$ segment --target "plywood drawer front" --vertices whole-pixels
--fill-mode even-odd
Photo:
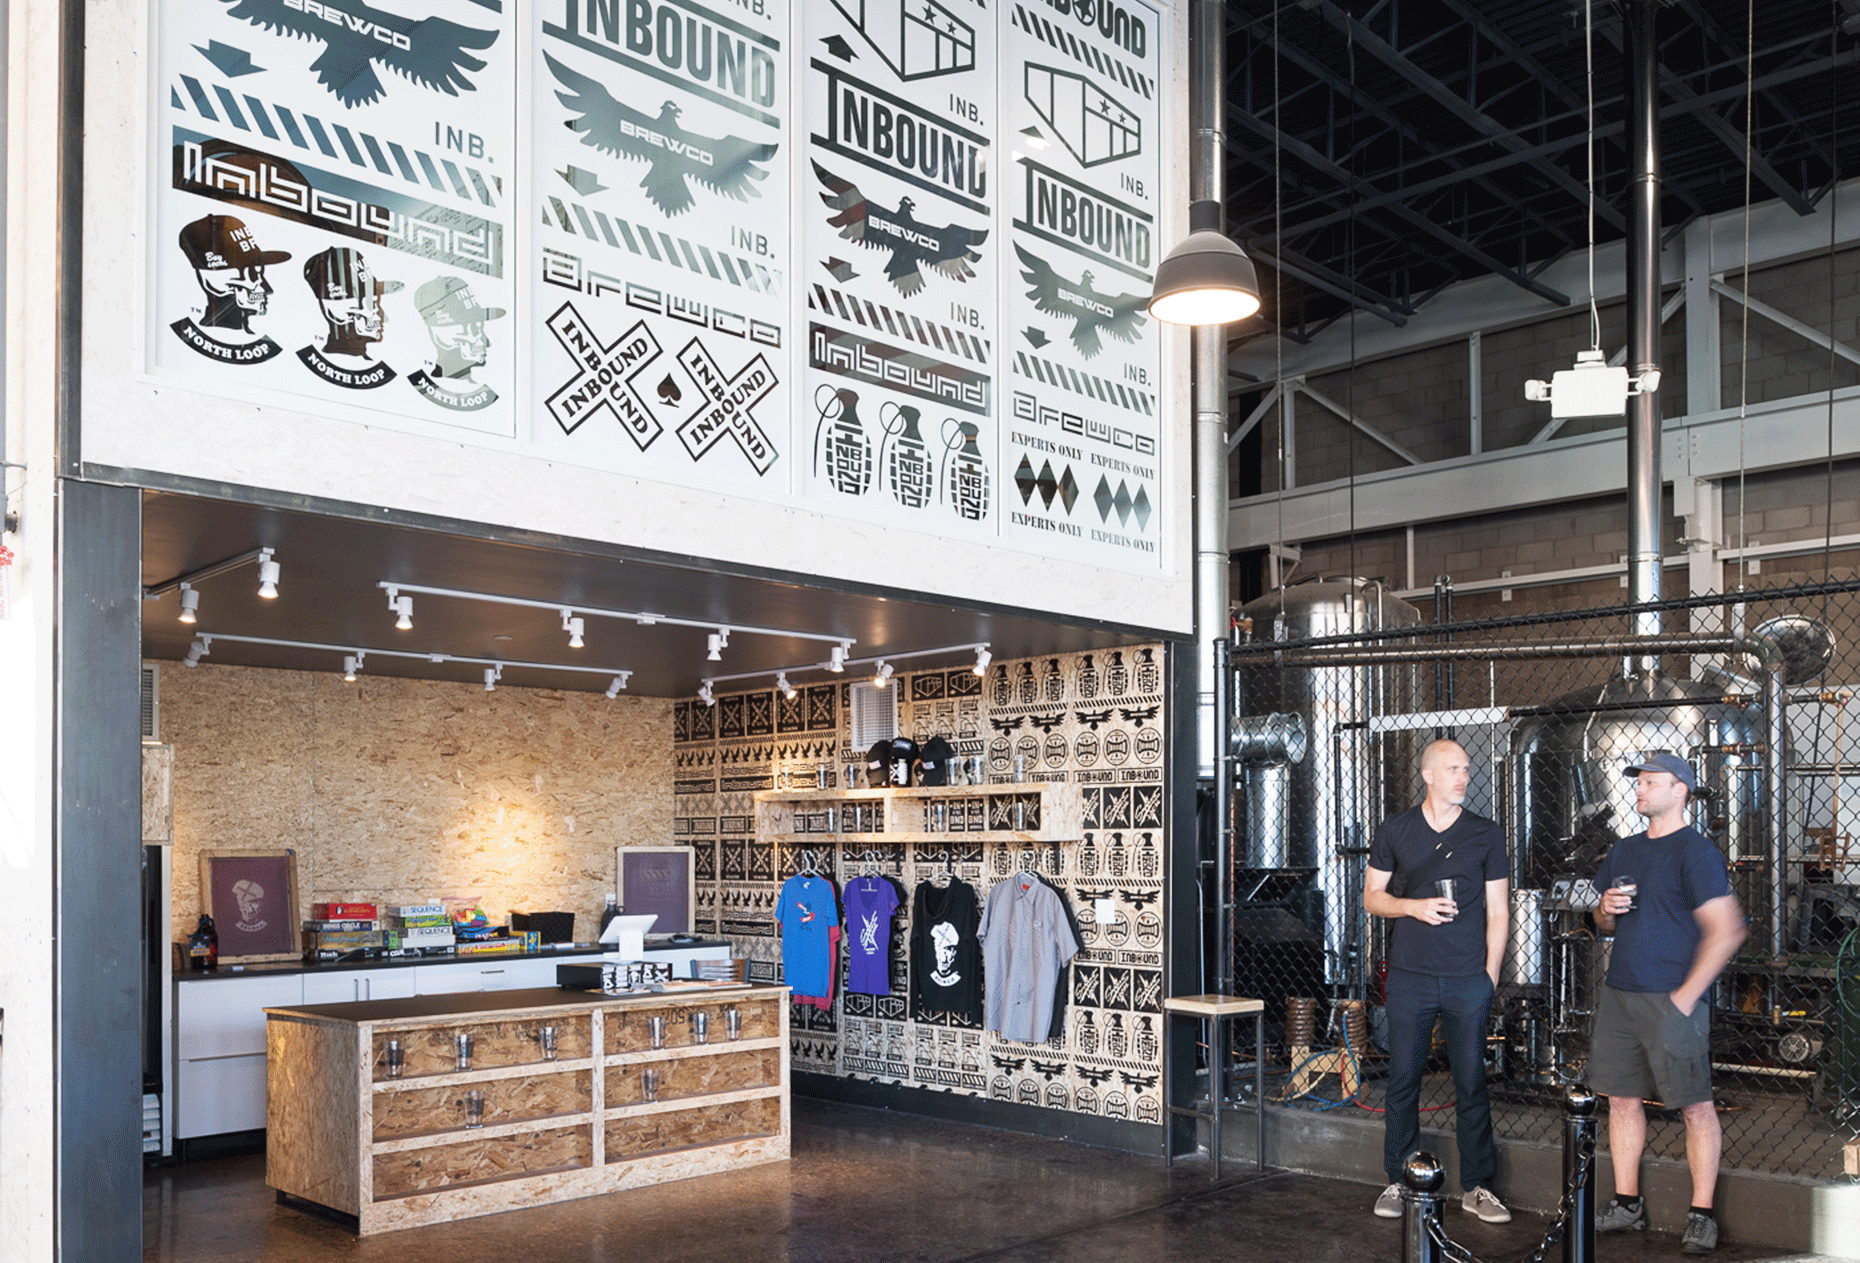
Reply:
[[[781,1103],[779,1098],[764,1098],[750,1101],[614,1119],[605,1123],[605,1158],[610,1162],[661,1152],[778,1134],[781,1126]]]
[[[588,1058],[592,1042],[590,1017],[584,1013],[548,1019],[531,1018],[504,1022],[484,1022],[463,1026],[398,1030],[391,1027],[376,1028],[373,1044],[373,1078],[387,1080],[386,1045],[388,1039],[401,1039],[403,1049],[403,1078],[457,1073],[456,1035],[467,1032],[474,1038],[471,1071],[530,1064],[546,1066],[542,1050],[541,1029],[553,1025],[557,1033],[557,1061]]]
[[[780,1035],[780,1014],[774,1001],[764,1000],[720,999],[715,1001],[693,1002],[651,1009],[609,1011],[606,1017],[605,1052],[612,1053],[652,1051],[648,1017],[659,1014],[665,1018],[664,1048],[681,1048],[698,1046],[692,1017],[699,1012],[708,1014],[707,1045],[728,1044],[725,1012],[734,1007],[741,1014],[742,1038],[766,1038]]]
[[[592,1091],[592,1073],[584,1071],[534,1075],[427,1088],[415,1088],[374,1094],[374,1139],[383,1140],[453,1130],[466,1124],[465,1092],[481,1091],[484,1101],[483,1122],[486,1127],[588,1112]]]
[[[588,1126],[543,1129],[518,1135],[475,1139],[394,1153],[376,1154],[373,1159],[373,1197],[379,1201],[430,1190],[491,1182],[555,1171],[590,1167],[592,1162],[592,1133]]]
[[[779,1086],[780,1078],[780,1052],[776,1049],[764,1049],[708,1056],[688,1057],[646,1064],[608,1065],[605,1074],[607,1108],[643,1103],[643,1074],[648,1068],[658,1073],[658,1101],[684,1097],[693,1097],[751,1088]]]

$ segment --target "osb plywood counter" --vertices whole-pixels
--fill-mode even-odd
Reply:
[[[294,1198],[350,1218],[366,1234],[556,1202],[788,1158],[790,1121],[786,987],[736,986],[621,997],[549,988],[268,1009],[267,1183],[288,1203]]]

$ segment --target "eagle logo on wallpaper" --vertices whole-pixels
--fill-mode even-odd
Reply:
[[[1027,296],[1044,315],[1073,317],[1072,343],[1087,360],[1101,352],[1100,329],[1123,342],[1135,342],[1149,300],[1147,295],[1101,293],[1091,286],[1093,275],[1088,269],[1077,283],[1066,280],[1048,264],[1016,244],[1015,248],[1023,266],[1022,280],[1030,286]]]
[[[919,222],[912,214],[914,202],[905,196],[894,211],[866,199],[856,184],[830,174],[816,160],[813,170],[828,192],[821,195],[828,208],[840,212],[828,221],[844,238],[871,249],[891,251],[885,274],[905,297],[917,295],[926,282],[921,268],[928,266],[952,280],[965,281],[976,275],[971,266],[982,257],[972,248],[984,242],[989,230],[974,230],[958,225],[935,226]]]
[[[644,160],[650,164],[639,185],[651,201],[669,217],[688,211],[694,203],[688,181],[694,180],[727,197],[744,202],[761,192],[754,183],[767,178],[766,164],[772,160],[780,146],[733,137],[711,138],[687,131],[679,125],[680,107],[670,100],[663,103],[656,117],[634,110],[616,100],[599,81],[576,72],[545,53],[545,62],[566,91],[555,92],[560,103],[578,116],[564,121],[568,129],[580,133],[582,143],[619,157]]]
[[[476,89],[464,72],[481,70],[488,63],[465,50],[483,50],[495,43],[500,32],[475,28],[432,17],[414,19],[371,7],[359,0],[222,0],[231,5],[227,14],[273,33],[323,42],[324,50],[310,65],[320,83],[348,107],[373,103],[386,93],[374,70],[377,63],[419,85],[452,95]]]

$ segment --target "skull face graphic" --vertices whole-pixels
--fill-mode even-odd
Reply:
[[[264,929],[268,922],[261,916],[265,891],[259,883],[248,879],[242,879],[233,883],[232,892],[240,912],[237,929],[247,932],[255,932]]]
[[[455,276],[443,276],[421,285],[415,295],[415,305],[425,323],[434,348],[434,377],[470,383],[473,369],[486,364],[492,343],[486,327],[488,322],[505,316],[504,309],[479,306],[466,280]]]
[[[208,300],[199,323],[204,327],[232,329],[251,334],[250,318],[266,314],[272,289],[266,278],[266,266],[290,260],[289,252],[260,249],[250,229],[235,217],[212,214],[183,227],[178,242]]]
[[[386,321],[380,298],[403,288],[399,281],[377,281],[360,251],[344,247],[332,247],[312,257],[304,267],[305,279],[320,304],[329,332],[323,352],[367,357],[369,343],[381,341],[385,334]]]

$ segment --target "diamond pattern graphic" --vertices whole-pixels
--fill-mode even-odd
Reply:
[[[1078,483],[1069,464],[1065,470],[1060,480],[1058,489],[1065,511],[1070,514],[1080,494]]]
[[[1014,481],[1020,492],[1024,504],[1029,502],[1038,482],[1028,457],[1024,455],[1014,474]]]
[[[1145,530],[1152,511],[1151,505],[1145,489],[1140,487],[1132,503],[1133,509],[1138,520],[1139,530]]]
[[[1124,481],[1120,479],[1114,503],[1121,525],[1126,525],[1130,516],[1132,501]]]
[[[1108,482],[1108,478],[1102,475],[1099,483],[1093,494],[1094,501],[1100,514],[1101,520],[1107,520],[1115,503],[1116,497]]]
[[[1050,509],[1054,498],[1058,490],[1058,483],[1053,473],[1050,461],[1045,461],[1039,474],[1038,487],[1045,508]]]

